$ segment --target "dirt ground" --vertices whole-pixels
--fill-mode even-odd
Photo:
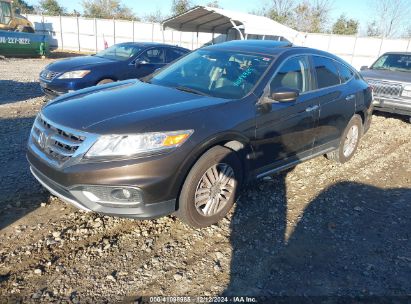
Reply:
[[[50,195],[31,177],[25,155],[26,143],[34,117],[44,103],[37,81],[38,73],[52,59],[0,59],[0,302],[15,302],[110,303],[136,299],[142,295],[198,296],[239,295],[270,297],[275,296],[411,296],[411,127],[402,116],[375,114],[370,130],[362,140],[356,155],[348,164],[339,165],[320,157],[297,166],[286,173],[252,183],[245,188],[237,205],[227,218],[210,228],[198,230],[191,229],[172,216],[150,221],[140,221],[110,217],[79,211]]]

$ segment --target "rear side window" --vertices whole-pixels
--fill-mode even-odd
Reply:
[[[344,83],[348,81],[354,76],[354,72],[344,65],[338,62],[336,62],[336,66],[337,65],[341,80],[341,83]]]
[[[309,77],[310,73],[309,69],[309,65],[306,57],[302,56],[298,56],[289,59],[285,62],[277,73],[274,77],[270,84],[270,88],[271,92],[277,88],[284,87],[299,90],[301,93],[309,90]]]
[[[178,49],[167,49],[167,62],[171,62],[177,59],[185,54],[186,54],[186,52]]]
[[[324,58],[326,57],[313,56],[313,60],[317,78],[318,89],[324,88],[340,84],[340,79],[339,74],[335,65],[332,59]]]

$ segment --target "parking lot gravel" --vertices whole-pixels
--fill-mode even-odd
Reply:
[[[34,117],[45,103],[37,81],[38,74],[43,67],[54,59],[0,59],[0,302],[23,303],[99,303],[132,302],[142,296],[168,295],[173,296],[259,296],[268,301],[274,296],[380,296],[395,297],[411,295],[411,126],[404,117],[378,113],[373,118],[371,129],[363,138],[356,154],[350,162],[340,165],[321,157],[308,161],[284,173],[253,182],[245,187],[238,203],[226,219],[206,229],[191,229],[173,216],[144,221],[124,219],[80,211],[52,196],[31,177],[25,155],[26,143]]]

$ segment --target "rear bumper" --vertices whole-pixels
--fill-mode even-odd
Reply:
[[[374,108],[375,110],[399,114],[403,115],[407,115],[411,116],[411,100],[397,98],[399,99],[382,98],[384,97],[375,96],[375,98],[373,102]]]

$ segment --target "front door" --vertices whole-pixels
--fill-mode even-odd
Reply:
[[[166,58],[165,49],[161,47],[155,47],[144,51],[137,57],[134,64],[131,68],[132,74],[130,78],[141,78],[146,76],[152,73],[156,70],[162,67],[166,64]]]
[[[281,66],[272,79],[266,91],[267,92],[260,101],[261,105],[257,107],[256,126],[256,139],[254,143],[255,155],[255,169],[259,168],[260,173],[269,170],[273,167],[294,161],[304,153],[309,154],[313,146],[315,137],[314,132],[319,113],[318,101],[315,97],[315,93],[310,91],[312,87],[312,75],[308,58],[307,56],[296,56],[290,58]],[[263,100],[269,98],[271,92],[279,88],[299,89],[300,95],[295,101],[285,102],[274,102],[268,103]]]

